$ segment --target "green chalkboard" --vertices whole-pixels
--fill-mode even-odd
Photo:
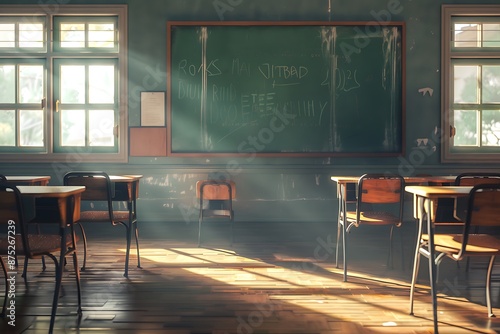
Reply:
[[[404,128],[404,24],[399,22],[379,24],[359,22],[325,23],[214,22],[169,22],[168,27],[168,104],[167,108],[168,130],[168,154],[173,155],[230,155],[234,154],[308,156],[361,155],[398,155],[403,151]]]

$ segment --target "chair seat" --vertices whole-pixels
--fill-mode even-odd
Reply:
[[[470,234],[468,243],[466,247],[466,255],[476,255],[487,256],[500,253],[500,238],[486,234]],[[451,254],[458,254],[462,246],[463,238],[463,234],[435,234],[434,240],[436,251]],[[421,238],[425,241],[428,241],[428,235],[424,234]]]
[[[81,211],[80,216],[80,220],[78,221],[85,222],[111,222],[108,211],[100,210],[95,211]],[[129,217],[129,211],[113,211],[114,219],[116,221],[124,221],[124,220],[128,221]]]
[[[360,213],[360,217],[359,224],[382,225],[396,225],[400,222],[398,217],[388,212],[366,211]],[[347,221],[350,223],[354,223],[357,221],[356,212],[354,211],[350,211],[346,213],[347,217]]]
[[[208,217],[219,218],[226,217],[228,218],[232,216],[232,212],[229,210],[218,209],[214,210],[208,209],[204,209],[202,212],[202,213],[204,217]]]
[[[61,246],[61,239],[59,235],[30,234],[28,237],[30,249],[33,256],[39,256],[44,255],[48,253],[58,252]],[[17,255],[25,255],[22,239],[20,235],[16,235],[16,251]],[[2,237],[0,240],[0,254],[6,254],[9,246],[8,241],[6,237]],[[66,244],[67,248],[72,246],[72,240],[71,235],[67,235]]]

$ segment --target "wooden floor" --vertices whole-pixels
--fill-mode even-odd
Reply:
[[[56,320],[56,333],[97,333],[236,334],[261,333],[292,334],[349,333],[432,333],[432,315],[425,262],[422,266],[415,306],[415,316],[409,316],[409,293],[414,237],[414,227],[402,228],[405,256],[396,256],[394,270],[386,267],[387,240],[374,230],[356,228],[349,237],[350,264],[349,281],[343,283],[340,269],[335,268],[335,227],[328,224],[239,224],[235,231],[235,244],[230,246],[227,226],[214,224],[207,227],[207,240],[203,247],[196,246],[196,225],[176,224],[142,223],[141,228],[141,269],[136,267],[137,257],[132,255],[129,279],[123,277],[124,251],[124,229],[107,225],[88,227],[90,255],[87,271],[82,272],[83,312],[81,319],[76,316],[76,294],[72,266],[68,265]],[[470,272],[446,259],[440,268],[439,323],[440,333],[496,333],[500,331],[500,318],[488,318],[484,298],[484,279],[486,262],[474,260]],[[0,320],[0,333],[47,333],[53,284],[53,270],[51,266],[43,273],[39,262],[30,262],[27,286],[18,275],[16,286],[16,327],[9,326],[6,319]],[[493,295],[495,310],[498,314],[500,282],[494,282]]]

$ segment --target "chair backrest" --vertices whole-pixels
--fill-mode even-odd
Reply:
[[[454,184],[460,186],[473,186],[481,184],[500,184],[500,173],[476,172],[468,172],[459,174],[456,178]],[[467,198],[459,198],[455,200],[455,205],[454,209],[458,217],[465,221],[466,211],[467,213],[468,205]]]
[[[463,241],[462,250],[458,257],[461,257],[468,243],[470,233],[484,233],[489,231],[481,231],[482,228],[500,227],[500,184],[480,184],[473,187],[469,194],[466,219],[464,226],[462,240]],[[484,245],[483,246],[488,247],[488,245]]]
[[[402,176],[394,174],[366,174],[361,176],[358,182],[358,189],[357,208],[358,214],[362,211],[387,211],[393,213],[399,217],[399,221],[401,224],[403,218],[404,196],[404,192],[405,182]]]
[[[202,180],[196,182],[196,197],[201,199],[201,194],[203,194],[203,199],[208,200],[231,200],[236,198],[236,186],[234,181],[213,180]]]
[[[500,173],[476,173],[473,172],[469,173],[463,173],[458,175],[455,180],[455,185],[464,186],[473,186],[486,183],[491,184],[500,184]]]
[[[107,173],[100,171],[73,171],[65,174],[63,179],[64,185],[73,186],[85,186],[85,190],[82,194],[81,201],[103,202],[107,204],[107,208],[97,211],[102,211],[107,210],[109,213],[109,217],[113,218],[113,208],[112,203],[113,193],[113,189],[111,181]]]
[[[400,203],[404,195],[404,178],[398,175],[376,174],[365,174],[358,180],[358,201],[362,203],[383,204],[396,203]]]
[[[486,227],[493,226],[500,226],[500,184],[481,184],[474,186],[470,193],[467,214],[467,225],[472,226]]]
[[[5,176],[2,174],[0,174],[0,182],[6,182],[7,180],[6,176]]]
[[[7,225],[7,234],[3,235],[7,238],[10,239],[16,235],[21,235],[23,250],[23,255],[30,255],[29,241],[26,234],[27,230],[24,219],[22,199],[18,189],[14,185],[10,185],[6,183],[0,183],[0,225]],[[6,250],[2,248],[1,252],[5,255]],[[6,244],[10,244],[8,239]],[[20,247],[16,247],[19,251]],[[18,255],[22,254],[18,251]]]

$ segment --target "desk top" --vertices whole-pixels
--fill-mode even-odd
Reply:
[[[456,176],[410,176],[404,177],[406,184],[420,184],[429,182],[440,183],[451,183],[455,181]],[[338,184],[357,183],[360,177],[361,176],[331,176],[331,180],[338,183]]]
[[[439,198],[454,197],[467,196],[470,192],[473,187],[471,186],[408,186],[404,188],[406,192],[412,193],[418,196],[429,198]]]
[[[22,195],[37,197],[66,197],[81,193],[85,191],[85,186],[16,186]]]
[[[132,182],[140,180],[143,176],[144,175],[109,175],[110,180],[114,182]]]
[[[50,176],[28,176],[8,175],[10,176],[6,176],[7,180],[7,181],[16,182],[30,183],[31,182],[40,182],[44,181],[48,182],[51,178]]]

